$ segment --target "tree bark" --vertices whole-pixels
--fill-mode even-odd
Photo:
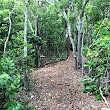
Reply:
[[[66,38],[65,45],[66,43],[65,47],[66,45],[66,50],[67,58],[67,60],[70,54],[70,42],[68,33],[68,29],[66,29]]]
[[[5,56],[7,45],[11,31],[12,24],[11,17],[11,13],[9,13],[9,20],[10,24],[8,34],[7,38],[4,45],[4,55],[2,56]]]
[[[30,28],[34,35],[34,30],[29,19],[28,20],[28,21]]]
[[[37,36],[37,19],[36,17],[34,21],[35,29],[35,36]]]
[[[75,4],[73,7],[74,17],[73,15],[74,25],[74,61],[75,69],[78,69],[78,64],[77,61],[78,63],[77,58],[77,29],[76,25],[77,23],[76,18],[77,14],[76,16],[76,11]],[[75,0],[75,3],[74,4],[77,2]]]
[[[36,42],[35,45],[35,51],[36,49],[35,56],[35,64],[38,68],[39,67],[41,66],[40,57],[40,48]],[[33,14],[32,9],[31,12],[32,17],[33,15],[34,21],[34,31],[31,29],[33,33],[35,36],[39,36],[38,31],[38,17]]]
[[[82,20],[84,13],[85,6],[86,6],[89,1],[90,0],[85,0],[83,5],[82,8],[81,12],[80,12],[78,24],[79,25],[78,30],[78,67],[79,69],[82,68],[82,56],[81,52],[82,48],[82,38],[83,34],[82,29],[83,23],[82,25]]]
[[[73,53],[74,55],[74,43],[71,32],[71,28],[69,20],[66,14],[65,10],[64,9],[63,14],[67,24],[67,28],[70,41],[72,45]]]
[[[25,9],[25,17],[24,30],[24,87],[26,91],[29,91],[30,87],[29,89],[29,76],[27,68],[27,40],[28,26],[28,4],[29,4],[28,0],[26,0]]]

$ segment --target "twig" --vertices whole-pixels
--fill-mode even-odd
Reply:
[[[99,87],[100,93],[100,94],[105,102],[105,103],[109,109],[109,105],[106,99],[103,95],[101,88],[101,86]]]
[[[34,33],[34,32],[33,28],[29,19],[28,18],[29,25],[32,32]]]

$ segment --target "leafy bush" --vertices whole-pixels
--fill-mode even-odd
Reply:
[[[22,102],[21,104],[20,102],[13,100],[15,101],[9,101],[4,104],[4,107],[8,110],[22,110],[23,108]]]
[[[20,85],[21,77],[17,71],[17,69],[15,69],[13,61],[9,58],[2,58],[0,61],[0,94],[2,97],[4,99],[8,101],[9,99],[13,98],[20,89]],[[13,109],[9,109],[7,110],[11,110]],[[18,110],[20,109],[15,109]]]
[[[67,58],[66,53],[62,53],[60,57],[60,61],[62,61],[66,59]]]
[[[87,67],[89,71],[88,77],[81,82],[84,84],[84,88],[83,92],[93,92],[97,100],[101,99],[101,98],[99,89],[100,85],[103,91],[103,94],[106,94],[109,89],[109,84],[108,84],[110,79],[109,75],[110,71],[110,31],[109,33],[110,25],[110,20],[106,19],[105,20],[103,24],[101,24],[100,28],[100,32],[98,36],[99,38],[95,41],[93,43],[89,48],[87,52],[87,61],[85,65],[85,67]],[[95,28],[94,32],[96,35],[98,31],[99,33],[99,23],[100,25],[99,21],[96,25],[96,30]]]

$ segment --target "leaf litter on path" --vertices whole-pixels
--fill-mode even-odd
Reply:
[[[106,106],[103,100],[97,101],[95,100],[94,96],[91,96],[87,93],[82,93],[82,86],[80,85],[81,79],[81,74],[80,72],[75,70],[73,66],[73,64],[74,64],[72,55],[70,55],[70,56],[66,61],[62,61],[55,64],[50,64],[37,70],[32,72],[31,75],[31,82],[33,82],[31,88],[30,95],[28,95],[28,98],[33,105],[35,106],[36,110],[100,110],[104,108],[106,108]]]

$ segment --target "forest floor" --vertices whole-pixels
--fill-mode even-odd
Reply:
[[[29,94],[27,96],[30,102],[35,106],[36,110],[103,110],[100,108],[106,107],[106,106],[103,100],[97,101],[96,102],[95,97],[87,93],[82,93],[82,87],[80,83],[81,81],[81,75],[80,71],[76,71],[73,66],[73,59],[71,55],[66,61],[62,61],[54,64],[50,64],[38,69],[39,70],[33,70],[32,74],[31,75],[31,90]],[[22,94],[22,98],[24,98],[26,96]]]

